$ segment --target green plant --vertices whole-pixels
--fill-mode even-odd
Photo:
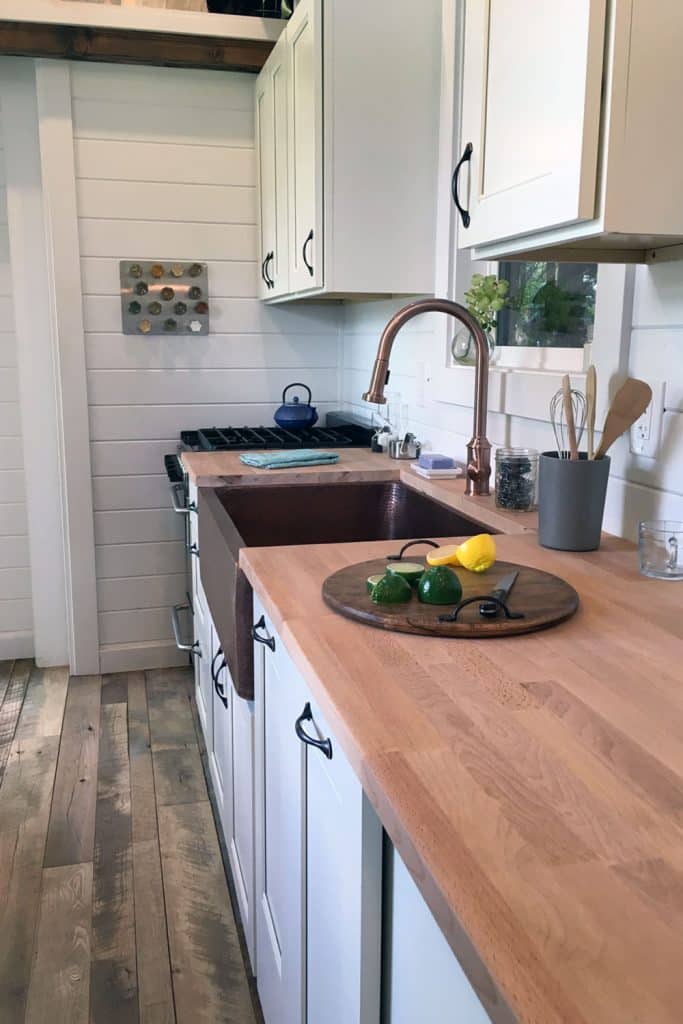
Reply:
[[[509,288],[509,282],[498,278],[494,275],[474,274],[471,279],[470,288],[464,293],[468,311],[476,317],[485,331],[490,332],[495,328],[498,312],[505,306]]]

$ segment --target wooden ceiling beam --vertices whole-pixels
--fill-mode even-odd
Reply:
[[[55,58],[75,60],[141,64],[258,73],[274,45],[273,41],[158,32],[121,28],[104,28],[36,23],[25,23],[0,20],[0,55]]]

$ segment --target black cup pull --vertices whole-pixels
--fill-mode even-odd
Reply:
[[[461,216],[463,227],[468,228],[471,220],[469,211],[460,204],[458,188],[460,171],[463,165],[471,160],[473,149],[472,143],[468,142],[460,159],[456,165],[453,173],[451,185],[451,190],[454,203]]]
[[[307,258],[307,246],[313,241],[314,235],[313,229],[311,229],[302,247],[302,254],[303,260],[309,272],[310,276],[314,276],[314,268]]]
[[[212,671],[215,692],[221,701],[226,710],[228,706],[228,699],[225,692],[225,687],[219,680],[219,676],[223,669],[227,667],[225,657],[223,656],[222,660],[215,673]],[[218,654],[222,655],[223,653],[221,649],[219,649]]]
[[[309,701],[307,702],[301,714],[295,721],[295,731],[298,738],[305,744],[315,747],[323,752],[328,759],[332,759],[332,746],[330,738],[319,740],[311,736],[303,729],[302,722],[307,721],[312,721],[313,717]]]
[[[265,617],[262,615],[252,628],[252,637],[255,641],[263,644],[269,647],[271,651],[275,651],[275,641],[274,637],[264,637],[259,635],[258,630],[265,628]]]
[[[274,281],[270,275],[268,268],[270,263],[274,260],[274,252],[270,251],[266,256],[264,263],[264,274],[266,281],[267,286],[269,289],[274,287],[275,285]]]

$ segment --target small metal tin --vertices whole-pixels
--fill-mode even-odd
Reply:
[[[171,275],[176,278],[182,277],[184,273],[184,266],[179,263],[173,263],[170,269]]]
[[[132,277],[137,279],[141,277],[143,272],[141,267],[139,263],[134,263],[130,265],[128,273]]]
[[[142,296],[146,295],[149,289],[147,283],[143,281],[139,281],[135,286],[134,290],[136,295]]]
[[[188,308],[186,302],[176,302],[174,306],[174,313],[180,316],[185,314]]]
[[[161,299],[166,302],[170,301],[175,297],[175,292],[173,288],[169,286],[166,286],[161,289]]]
[[[202,273],[203,269],[201,264],[197,263],[192,263],[188,271],[189,276],[194,278],[199,277]]]
[[[195,304],[194,309],[196,313],[201,314],[199,315],[208,313],[209,309],[208,303],[204,301],[200,301]]]
[[[164,274],[164,265],[156,263],[151,266],[150,271],[151,275],[157,279],[161,278]]]
[[[198,320],[192,320],[189,324],[190,332],[197,333],[201,332],[202,326],[201,322]]]
[[[164,322],[163,326],[165,331],[171,332],[176,330],[177,326],[177,321],[172,318],[167,318]]]
[[[153,316],[159,315],[162,311],[162,307],[161,303],[156,300],[148,304],[147,309],[149,313]]]
[[[128,312],[132,315],[138,315],[141,311],[142,307],[139,301],[135,300],[130,302],[128,306]]]
[[[138,327],[139,331],[144,334],[148,334],[151,333],[152,327],[151,321],[147,319],[144,319],[139,322]]]
[[[200,299],[202,295],[202,291],[200,287],[194,285],[189,288],[188,294],[190,299],[195,300]]]

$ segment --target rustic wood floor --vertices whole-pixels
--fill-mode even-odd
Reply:
[[[38,670],[29,661],[0,662],[0,1023],[5,1024],[111,1024],[115,1022],[253,1024],[258,1020],[233,913],[205,780],[190,670],[181,669],[68,679],[67,669]]]

